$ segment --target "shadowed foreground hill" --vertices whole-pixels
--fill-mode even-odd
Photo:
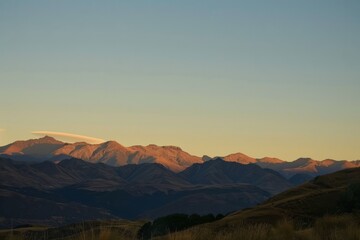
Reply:
[[[180,232],[173,232],[155,239],[159,240],[171,239],[182,240],[190,239],[197,240],[205,240],[210,239],[225,240],[235,240],[239,239],[254,240],[286,240],[290,239],[297,240],[360,240],[360,168],[353,168],[318,177],[307,183],[279,194],[266,201],[262,204],[252,208],[239,211],[224,217],[223,219],[210,223],[197,226]]]
[[[336,214],[356,211],[360,210],[360,168],[353,168],[322,176],[317,177],[313,180],[307,183],[279,194],[269,199],[259,206],[234,213],[215,223],[220,225],[227,224],[234,224],[246,221],[249,222],[262,222],[273,223],[280,220],[288,218],[293,219],[297,219],[304,222],[311,222],[320,217],[330,214]]]

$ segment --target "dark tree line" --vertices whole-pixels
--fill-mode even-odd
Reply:
[[[215,221],[220,219],[225,216],[221,214],[216,215],[210,214],[201,216],[197,214],[188,215],[186,214],[173,214],[167,216],[158,218],[151,222],[145,223],[141,228],[138,233],[138,238],[145,240],[150,239],[151,237],[164,235],[169,233],[183,230],[199,224],[207,223]]]

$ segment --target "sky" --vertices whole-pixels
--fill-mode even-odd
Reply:
[[[354,160],[360,157],[360,1],[305,0],[301,1],[284,0],[262,1],[91,1],[87,0],[39,1],[26,1],[0,0],[0,146],[16,140],[40,137],[31,132],[48,131],[83,135],[94,139],[115,140],[126,146],[141,144],[175,145],[195,155],[221,156],[239,151],[254,157],[272,156],[287,160],[293,160],[299,157],[325,158]]]

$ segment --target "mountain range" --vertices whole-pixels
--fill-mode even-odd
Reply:
[[[114,141],[110,141],[99,144],[89,144],[84,142],[72,143],[72,144],[59,141],[51,137],[46,137],[24,141],[17,141],[6,146],[0,147],[0,154],[4,156],[8,156],[13,159],[31,161],[57,161],[70,158],[75,158],[94,163],[104,163],[113,166],[121,166],[129,164],[158,163],[163,165],[173,171],[178,172],[190,166],[194,163],[200,163],[204,161],[199,157],[193,156],[181,150],[181,148],[172,146],[158,146],[153,144],[146,146],[139,146],[125,147]]]
[[[193,156],[174,146],[158,146],[154,145],[125,147],[114,141],[105,142],[101,144],[73,143],[64,143],[50,137],[16,142],[0,148],[0,227],[7,227],[22,224],[44,224],[52,226],[88,220],[103,219],[124,219],[154,218],[174,213],[199,214],[224,214],[255,206],[277,194],[309,181],[316,176],[344,169],[358,169],[360,161],[339,161],[331,160],[317,161],[307,158],[301,158],[291,163],[274,158],[255,159],[240,153],[214,158]]]
[[[293,186],[289,181],[273,170],[265,169],[253,164],[245,165],[239,163],[229,162],[218,159],[195,165],[179,173],[173,172],[162,165],[155,163],[133,164],[117,167],[99,163],[91,163],[78,159],[68,159],[57,162],[47,161],[30,164],[0,157],[0,215],[4,218],[0,219],[0,226],[10,226],[10,219],[13,224],[33,223],[51,225],[55,225],[79,221],[83,218],[90,219],[103,219],[124,218],[128,219],[153,218],[173,213],[197,213],[201,214],[216,213],[226,213],[258,204],[275,194]],[[230,169],[232,171],[227,178],[223,178]],[[70,215],[71,211],[75,210],[76,214]],[[196,171],[196,175],[190,174]]]
[[[0,155],[17,160],[23,160],[29,162],[54,161],[58,161],[71,158],[75,158],[94,163],[103,163],[113,166],[123,166],[129,164],[158,163],[166,167],[174,172],[180,172],[196,163],[202,163],[215,158],[207,156],[200,157],[192,155],[175,146],[158,146],[153,144],[146,146],[138,146],[125,147],[114,141],[110,141],[99,144],[89,144],[84,142],[74,143],[65,143],[47,136],[42,138],[23,141],[16,141],[6,146],[0,147]],[[247,164],[253,163],[263,168],[273,169],[288,178],[298,174],[306,174],[312,177],[337,171],[344,169],[358,167],[360,166],[360,160],[354,161],[343,160],[339,161],[328,159],[320,161],[309,158],[300,158],[294,161],[289,162],[276,158],[266,157],[258,159],[251,157],[241,153],[236,153],[221,157],[225,161]]]

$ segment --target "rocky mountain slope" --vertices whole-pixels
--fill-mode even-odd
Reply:
[[[43,137],[43,138],[24,141],[17,141],[6,146],[0,147],[0,155],[13,159],[30,162],[50,160],[51,161],[58,161],[70,158],[76,158],[95,163],[103,163],[113,166],[123,166],[129,164],[158,163],[175,172],[180,172],[196,163],[202,163],[214,159],[208,156],[198,157],[190,154],[175,146],[158,146],[153,144],[146,146],[136,146],[126,147],[114,141],[110,141],[99,144],[89,144],[84,142],[74,143],[64,143],[51,137]],[[277,158],[266,157],[257,159],[241,153],[234,153],[221,158],[226,161],[244,164],[255,164],[263,168],[268,168],[277,171],[287,178],[289,178],[297,174],[306,174],[313,177],[349,168],[360,167],[360,160],[354,161],[349,161],[343,160],[339,161],[328,159],[320,161],[309,158],[300,158],[291,162],[284,161]]]
[[[99,144],[89,144],[84,142],[74,143],[73,144],[60,142],[51,137],[43,137],[43,138],[24,141],[17,141],[0,148],[0,154],[16,160],[33,161],[41,161],[48,160],[57,161],[70,158],[76,158],[95,163],[104,163],[113,166],[121,166],[129,164],[156,163],[161,164],[175,172],[181,171],[195,163],[202,163],[202,158],[190,155],[178,147],[170,146],[160,146],[154,145],[125,147],[114,141],[110,141]]]

